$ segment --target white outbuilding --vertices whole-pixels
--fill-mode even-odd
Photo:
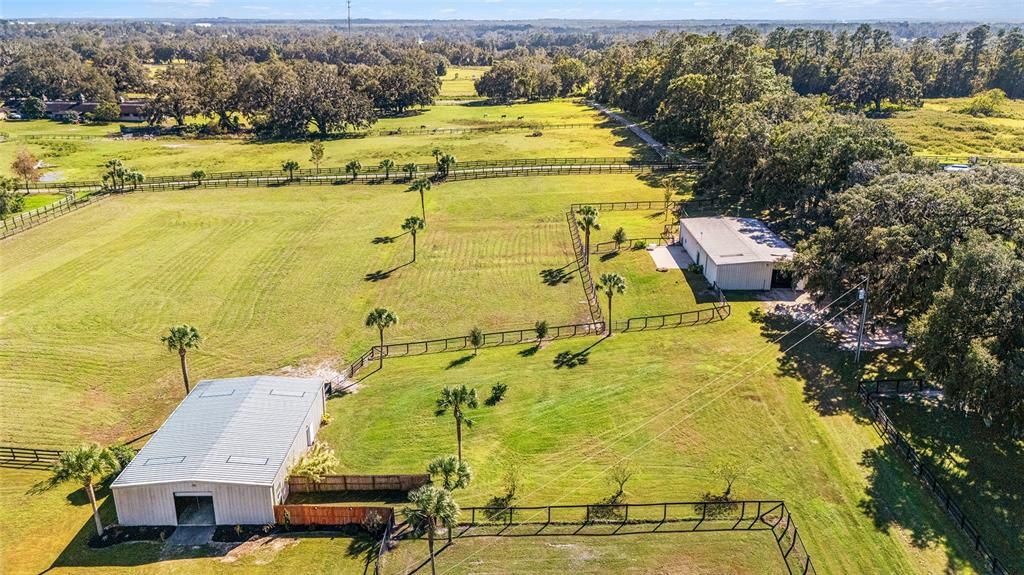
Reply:
[[[325,407],[324,384],[318,379],[265,376],[254,376],[203,381],[196,385],[111,485],[120,525],[148,526],[265,524],[274,522],[274,505],[283,503],[288,494],[287,473],[290,466],[314,443]]]
[[[747,218],[721,217],[698,217],[680,219],[680,244],[695,263],[703,267],[703,276],[712,284],[724,290],[767,290],[775,288],[802,288],[802,282],[794,282],[791,274],[779,268],[778,263],[792,258],[794,251],[790,246],[761,221]]]

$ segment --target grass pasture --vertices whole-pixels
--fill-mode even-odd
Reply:
[[[883,120],[899,137],[911,145],[915,153],[923,155],[989,156],[1024,158],[1024,100],[1008,100],[1006,117],[975,117],[954,111],[968,102],[969,98],[951,98],[947,99],[927,99],[921,108],[897,112],[890,118]]]
[[[469,99],[478,97],[474,83],[478,78],[490,68],[489,66],[449,66],[446,75],[442,77],[442,86],[440,94],[440,99]]]

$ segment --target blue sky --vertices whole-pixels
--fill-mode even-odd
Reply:
[[[931,20],[1024,21],[1024,0],[567,0],[403,0],[379,1],[353,0],[352,18],[395,19],[529,19],[542,18],[646,20],[681,19],[760,19],[764,20],[797,19],[865,21],[870,20]],[[0,18],[76,17],[187,18],[240,17],[249,18],[345,18],[345,0],[0,0]]]

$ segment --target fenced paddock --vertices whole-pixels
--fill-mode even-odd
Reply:
[[[760,500],[725,502],[668,502],[633,504],[603,504],[496,507],[464,507],[461,511],[461,524],[452,532],[455,538],[481,537],[600,536],[616,536],[646,533],[731,532],[765,531],[771,533],[790,574],[816,574],[815,568],[793,516],[783,501]]]
[[[48,469],[56,463],[62,452],[60,450],[48,449],[41,449],[26,447],[4,446],[0,446],[0,467],[43,470]]]
[[[910,392],[919,393],[930,389],[926,381],[919,379],[881,379],[861,381],[858,385],[858,394],[870,413],[873,425],[882,437],[908,464],[913,474],[923,482],[937,499],[940,505],[950,516],[957,527],[964,533],[973,549],[984,561],[986,567],[995,575],[1011,575],[1005,564],[999,560],[982,538],[980,533],[963,511],[961,506],[940,483],[929,459],[919,454],[905,437],[895,426],[877,399],[879,397],[897,397],[901,394]]]
[[[15,213],[0,221],[0,240],[9,237],[77,210],[81,208],[98,202],[106,198],[106,195],[90,195],[76,199],[69,196],[52,204],[26,212]]]

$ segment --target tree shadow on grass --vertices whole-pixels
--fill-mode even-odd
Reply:
[[[395,242],[395,241],[403,236],[408,234],[410,232],[404,232],[394,236],[377,236],[372,239],[371,243],[376,245],[383,244],[390,244]]]
[[[345,551],[346,556],[354,558],[364,558],[364,574],[373,572],[372,566],[376,559],[380,543],[380,538],[376,538],[365,532],[360,532],[351,538],[348,546]]]
[[[518,355],[525,358],[534,356],[540,349],[540,345],[539,344],[526,348],[517,352]]]
[[[601,262],[606,262],[611,260],[619,256],[621,252],[617,250],[604,254],[599,258]]]
[[[545,284],[549,286],[556,286],[568,283],[573,279],[575,270],[569,270],[572,262],[560,268],[549,268],[542,270],[539,274]]]
[[[382,270],[378,270],[367,274],[364,277],[364,281],[373,282],[381,281],[389,278],[391,274],[398,270],[411,264],[412,260],[386,271]]]
[[[446,370],[456,368],[461,366],[467,363],[476,357],[474,354],[469,354],[453,360],[445,367]]]

